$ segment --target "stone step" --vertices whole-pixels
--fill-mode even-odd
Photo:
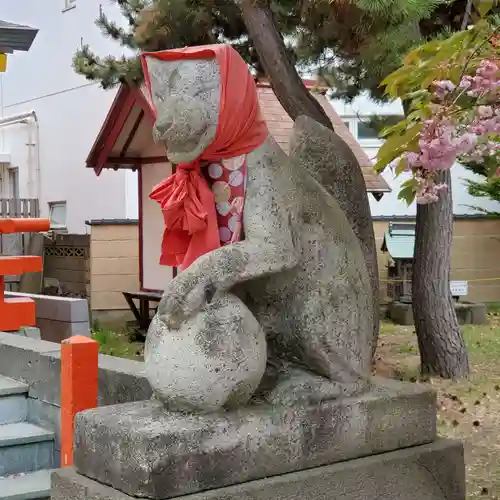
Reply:
[[[0,425],[21,422],[27,419],[27,399],[28,385],[6,377],[0,376]]]
[[[26,395],[28,391],[29,387],[28,385],[22,382],[17,381],[8,377],[0,376],[0,397],[18,395]]]
[[[8,476],[21,473],[25,473],[45,469],[52,469],[54,461],[54,433],[41,428],[35,425],[24,422],[0,425],[0,476]]]
[[[51,470],[41,470],[34,472],[14,475],[6,477],[0,477],[0,497],[3,500],[49,500],[51,487]]]

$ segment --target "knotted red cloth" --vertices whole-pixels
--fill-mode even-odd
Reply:
[[[220,107],[216,135],[212,144],[194,161],[177,165],[176,173],[157,185],[150,194],[150,198],[160,203],[165,223],[160,264],[170,266],[181,266],[185,269],[202,255],[220,247],[220,242],[214,196],[200,170],[200,161],[216,161],[246,154],[261,145],[268,136],[267,127],[261,116],[256,87],[254,80],[248,69],[247,65],[237,52],[229,45],[222,44],[142,53],[141,58],[147,87],[151,94],[151,86],[147,65],[147,58],[155,58],[166,61],[175,61],[191,59],[215,59],[218,64],[220,72]]]

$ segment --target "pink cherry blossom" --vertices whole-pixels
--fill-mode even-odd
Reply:
[[[429,108],[433,115],[424,121],[424,126],[419,135],[417,152],[408,152],[403,155],[407,168],[411,171],[416,182],[416,199],[419,204],[433,203],[439,199],[439,194],[446,188],[445,184],[435,183],[437,171],[450,169],[460,158],[479,163],[488,157],[500,155],[500,145],[497,138],[500,133],[500,110],[498,106],[498,93],[500,88],[499,67],[494,61],[482,60],[473,75],[462,76],[457,88],[450,80],[439,80],[432,84],[434,101]],[[475,105],[463,108],[457,114],[457,100],[464,92],[476,100]],[[500,177],[500,167],[495,174]]]
[[[465,75],[461,80],[459,84],[459,88],[466,89],[470,88],[472,85],[472,81],[473,83],[472,77],[468,75]]]
[[[498,66],[494,63],[488,60],[484,60],[480,62],[480,65],[476,72],[479,76],[486,78],[494,77],[497,73],[499,70]]]
[[[490,106],[486,106],[482,105],[478,107],[478,114],[480,118],[489,118],[493,116],[494,115],[493,108]]]
[[[434,95],[439,99],[441,100],[443,99],[451,92],[456,88],[455,84],[449,80],[440,80],[442,81],[438,81],[434,82],[435,91]]]

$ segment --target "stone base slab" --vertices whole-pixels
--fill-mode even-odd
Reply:
[[[446,440],[438,440],[433,443],[401,450],[259,480],[233,486],[186,496],[182,496],[182,500],[382,500],[465,500],[465,470],[462,443]],[[53,472],[52,479],[52,493],[51,500],[133,500],[133,498],[78,474],[72,467]]]
[[[485,324],[487,321],[487,309],[486,305],[482,303],[460,302],[454,302],[454,306],[458,321],[460,325],[471,324]],[[405,303],[397,301],[389,303],[388,316],[394,323],[402,325],[413,325],[414,321],[412,307],[411,303]]]
[[[98,408],[77,414],[75,426],[75,467],[78,472],[132,496],[165,499],[311,468],[431,442],[436,436],[436,395],[429,387],[378,379],[371,392],[359,397],[330,401],[311,407],[276,407],[256,405],[234,412],[225,412],[203,415],[189,415],[167,412],[159,401],[147,401]]]

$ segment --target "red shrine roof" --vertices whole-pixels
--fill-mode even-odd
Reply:
[[[152,137],[152,129],[154,121],[151,103],[145,86],[132,88],[124,84],[119,89],[98,136],[86,161],[87,168],[94,168],[97,175],[105,168],[120,169],[124,168],[137,169],[142,165],[169,161],[162,146],[154,144]],[[336,131],[350,147],[361,166],[368,192],[389,192],[390,189],[385,180],[374,171],[372,162],[325,97],[315,92],[315,97],[323,107],[331,120]],[[282,107],[268,83],[258,82],[259,102],[270,133],[286,152],[289,147],[289,140],[293,126],[293,121]],[[309,88],[313,88],[314,82],[305,81]]]

